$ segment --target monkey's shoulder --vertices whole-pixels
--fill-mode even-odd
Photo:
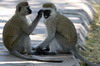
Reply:
[[[68,18],[62,14],[58,13],[57,16],[57,17],[59,21],[63,21],[66,22],[64,21],[72,22],[68,19],[70,18]]]

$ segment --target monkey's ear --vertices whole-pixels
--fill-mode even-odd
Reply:
[[[20,13],[21,9],[21,6],[19,6],[18,10]]]

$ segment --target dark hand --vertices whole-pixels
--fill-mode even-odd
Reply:
[[[38,16],[41,17],[42,17],[43,10],[42,9],[38,11]]]
[[[36,52],[40,55],[44,53],[44,50],[42,48],[38,47],[36,48]]]
[[[46,51],[43,49],[39,47],[37,47],[36,50],[36,54],[39,55],[55,55],[55,53],[53,52]]]

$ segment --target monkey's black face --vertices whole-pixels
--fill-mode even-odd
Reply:
[[[31,7],[27,7],[28,14],[31,14],[32,12],[33,11],[29,8]]]
[[[46,17],[46,19],[50,16],[51,10],[44,10],[43,13],[45,19]]]

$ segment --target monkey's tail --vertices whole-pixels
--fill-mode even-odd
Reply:
[[[64,61],[62,60],[58,60],[52,59],[54,60],[50,59],[46,59],[39,56],[34,56],[36,55],[31,56],[27,56],[23,55],[16,51],[12,51],[11,54],[19,58],[23,59],[36,61],[45,62],[57,62],[58,63]]]
[[[75,46],[72,51],[71,49],[72,54],[73,52],[75,56],[82,61],[92,66],[100,66],[100,64],[95,64],[91,62],[90,62],[86,59],[79,53],[77,48]]]
[[[28,60],[32,60],[33,59],[29,56],[27,56],[23,55],[16,51],[11,51],[11,54],[19,58]],[[34,60],[35,60],[35,59],[34,58]]]

